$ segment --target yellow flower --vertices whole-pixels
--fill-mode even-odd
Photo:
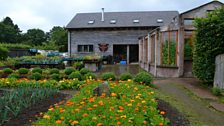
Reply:
[[[113,97],[116,97],[118,95],[115,93],[111,93],[112,98]]]
[[[52,111],[54,110],[54,108],[50,108],[47,110]]]
[[[46,115],[44,115],[43,118],[46,119],[50,119],[50,116]]]
[[[140,96],[136,96],[135,98],[138,99],[136,98],[140,98]]]
[[[147,102],[145,101],[144,99],[142,102],[143,104]]]
[[[128,82],[131,82],[133,80],[129,79],[128,78]]]
[[[119,116],[122,118],[126,118],[126,115],[121,115],[123,116]]]
[[[130,102],[134,102],[133,98],[132,100],[131,98]]]
[[[137,91],[139,89],[136,87],[133,89]]]
[[[71,124],[75,125],[79,123],[79,122],[75,120],[75,122],[74,120]]]
[[[132,106],[132,104],[128,104],[127,106]]]
[[[61,123],[61,120],[58,120],[54,123],[59,124]]]

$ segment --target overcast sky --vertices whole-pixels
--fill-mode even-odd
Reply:
[[[42,29],[46,32],[50,30],[54,26],[66,26],[69,22],[75,15],[76,13],[93,12],[101,12],[101,8],[104,7],[106,12],[129,11],[149,11],[172,10],[176,10],[180,12],[180,13],[188,10],[211,1],[213,0],[0,0],[0,18],[1,20],[7,16],[9,16],[19,27],[24,33],[27,29],[38,28]],[[219,1],[224,2],[224,0]]]

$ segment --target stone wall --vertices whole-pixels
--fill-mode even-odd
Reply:
[[[216,64],[215,68],[216,66],[215,70],[214,85],[214,87],[218,87],[219,88],[224,89],[224,54],[220,55],[219,55],[216,57],[215,66]]]

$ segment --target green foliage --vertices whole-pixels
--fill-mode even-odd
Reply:
[[[4,47],[0,46],[0,62],[2,60],[6,60],[6,59],[8,56],[8,49]]]
[[[129,73],[124,73],[120,75],[120,80],[125,81],[129,79],[132,79],[133,78],[131,74]]]
[[[10,68],[4,68],[3,71],[3,73],[8,74],[14,73],[12,72],[14,71]]]
[[[51,79],[59,81],[60,79],[60,78],[59,74],[53,73],[55,74],[50,75],[50,77]]]
[[[29,71],[29,69],[25,68],[20,68],[18,71],[19,74],[27,74]]]
[[[47,38],[47,37],[44,31],[40,29],[29,29],[28,31],[27,29],[27,34],[26,32],[24,36],[27,43],[31,43],[33,45],[40,45],[44,42],[46,42]]]
[[[97,79],[96,75],[93,73],[88,73],[84,75],[84,78],[87,79]]]
[[[42,69],[37,67],[38,68],[33,68],[32,71],[32,73],[37,73],[35,72],[42,74],[43,70],[42,72]]]
[[[67,68],[64,70],[64,72],[67,76],[68,75],[69,75],[73,72],[75,72],[75,69],[71,67]]]
[[[193,57],[193,74],[198,78],[203,81],[208,82],[213,82],[215,69],[215,57],[220,54],[224,54],[224,33],[223,35],[224,28],[223,24],[224,20],[224,7],[220,9],[216,10],[208,14],[206,18],[202,18],[198,19],[195,20],[196,34],[196,40],[194,48]]]
[[[217,96],[221,96],[222,94],[222,90],[221,89],[217,87],[213,87],[212,90],[213,95]]]
[[[80,72],[78,71],[74,71],[76,72],[72,72],[68,77],[70,79],[75,79],[75,78],[79,80],[82,80],[82,76]]]
[[[82,70],[80,69],[84,68],[84,64],[81,62],[76,62],[72,65],[74,66],[76,70]]]
[[[101,77],[102,77],[103,80],[110,80],[114,81],[116,78],[114,73],[110,72],[105,72],[107,73],[103,73]]]
[[[49,73],[52,74],[59,74],[60,73],[59,69],[55,68],[51,69]]]
[[[5,92],[3,96],[4,97],[0,97],[0,125],[4,123],[9,117],[11,115],[13,115],[15,118],[23,109],[27,108],[32,105],[39,102],[40,101],[49,97],[57,92],[57,90],[53,88],[36,86],[37,87],[25,86],[21,86],[9,92]]]
[[[140,83],[148,85],[152,85],[153,78],[152,75],[146,72],[141,72],[139,73],[135,76],[134,81]]]
[[[184,50],[184,58],[187,59],[192,59],[193,57],[193,46],[191,42],[194,40],[190,39],[185,39]]]
[[[84,75],[90,72],[90,70],[86,68],[82,68],[80,71],[81,74]]]
[[[168,41],[167,39],[164,45],[163,44],[162,53],[162,58],[163,64],[171,65],[175,65],[176,53],[176,42],[172,41],[170,43],[170,48],[168,48],[169,44],[168,46]],[[169,57],[168,54],[168,49],[170,52]],[[168,62],[169,61],[171,62]]]
[[[29,45],[16,43],[11,44],[13,43],[0,43],[0,47],[4,47],[8,49],[14,48],[19,49],[26,49],[33,48]]]
[[[42,77],[43,76],[39,73],[37,72],[33,73],[32,73],[30,77],[32,79],[36,80],[40,80]]]
[[[15,73],[10,74],[7,78],[13,78],[18,79],[19,77],[19,75]]]

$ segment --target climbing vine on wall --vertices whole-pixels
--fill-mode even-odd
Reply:
[[[162,55],[162,61],[164,65],[175,65],[176,55],[176,42],[174,41],[170,41],[170,45],[169,47],[169,43],[167,39],[164,44],[163,42]]]

